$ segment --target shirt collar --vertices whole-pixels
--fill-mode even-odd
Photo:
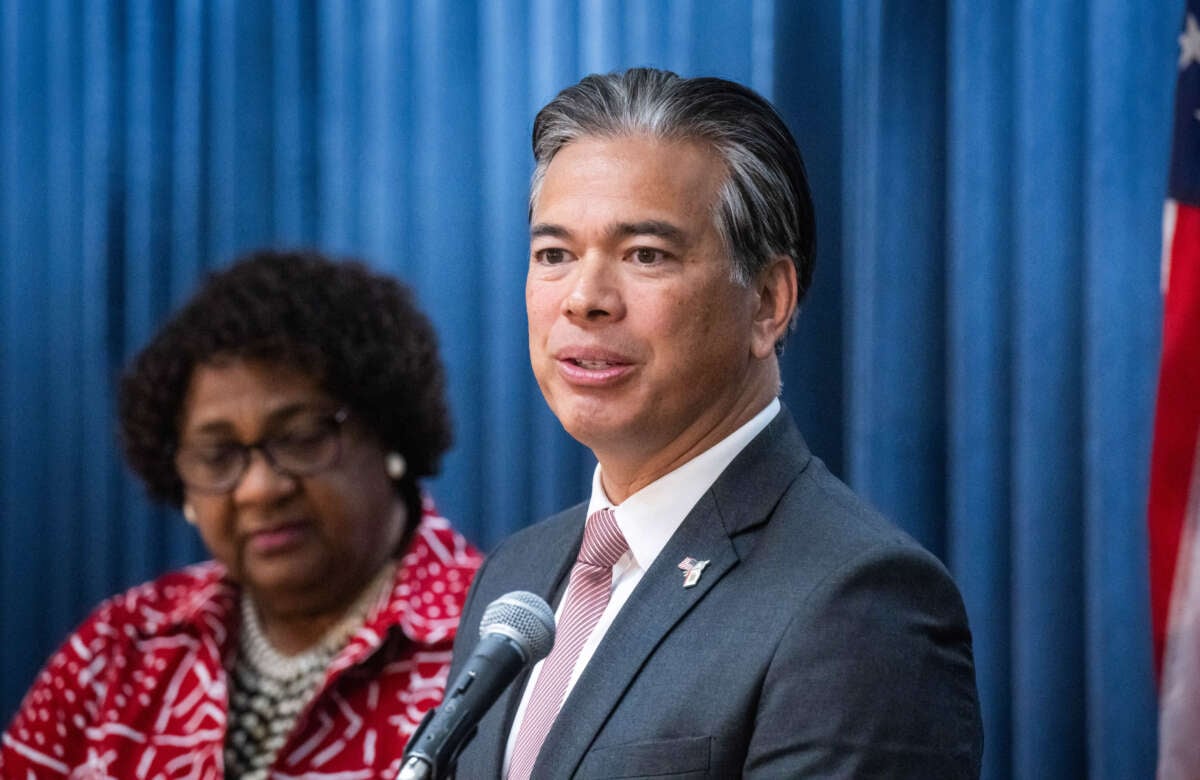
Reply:
[[[588,517],[601,508],[613,507],[617,523],[628,544],[638,567],[646,571],[692,509],[734,459],[769,423],[781,410],[781,402],[774,397],[760,412],[717,444],[628,497],[622,504],[614,506],[605,493],[601,481],[601,467],[598,463],[593,473],[592,490],[587,512]]]

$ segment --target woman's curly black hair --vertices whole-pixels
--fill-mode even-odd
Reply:
[[[213,274],[134,359],[121,378],[118,405],[120,436],[125,458],[152,498],[178,507],[183,501],[183,486],[174,464],[183,401],[196,365],[225,358],[248,358],[288,366],[315,378],[326,392],[343,403],[379,438],[384,448],[402,453],[409,468],[398,488],[413,512],[421,507],[415,478],[434,475],[453,437],[444,392],[445,381],[433,326],[416,305],[409,288],[352,260],[336,261],[317,253],[263,250],[244,255],[232,265]]]

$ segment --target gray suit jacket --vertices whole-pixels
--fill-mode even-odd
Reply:
[[[743,450],[689,514],[617,616],[560,712],[534,767],[534,778],[612,778],[849,777],[978,778],[983,740],[969,632],[960,594],[939,561],[861,502],[810,453],[786,409]],[[473,584],[456,642],[450,680],[476,645],[481,612],[494,599],[517,588],[540,594],[554,606],[561,597],[581,540],[586,506],[577,506],[511,536],[489,557]],[[519,678],[486,715],[458,761],[458,779],[498,778],[507,735],[528,674]],[[695,587],[685,589],[678,563],[685,557],[711,561]]]

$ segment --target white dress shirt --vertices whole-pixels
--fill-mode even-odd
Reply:
[[[781,405],[777,397],[750,420],[714,446],[630,496],[622,504],[614,506],[605,493],[601,481],[601,468],[599,463],[594,472],[591,496],[586,517],[605,507],[612,507],[616,521],[630,548],[614,566],[610,601],[593,631],[583,646],[564,695],[564,701],[586,667],[607,630],[641,579],[694,506],[745,446],[759,434],[780,411]],[[509,734],[505,754],[503,771],[505,775],[530,696],[539,677],[543,662],[539,662],[533,669],[526,685]],[[554,616],[557,623],[568,597],[565,593]]]

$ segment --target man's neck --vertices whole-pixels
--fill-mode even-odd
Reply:
[[[653,453],[592,450],[600,465],[602,487],[609,500],[618,505],[628,497],[682,466],[719,443],[762,411],[776,397],[773,391],[749,396],[733,410],[711,425],[691,427],[665,448]]]

